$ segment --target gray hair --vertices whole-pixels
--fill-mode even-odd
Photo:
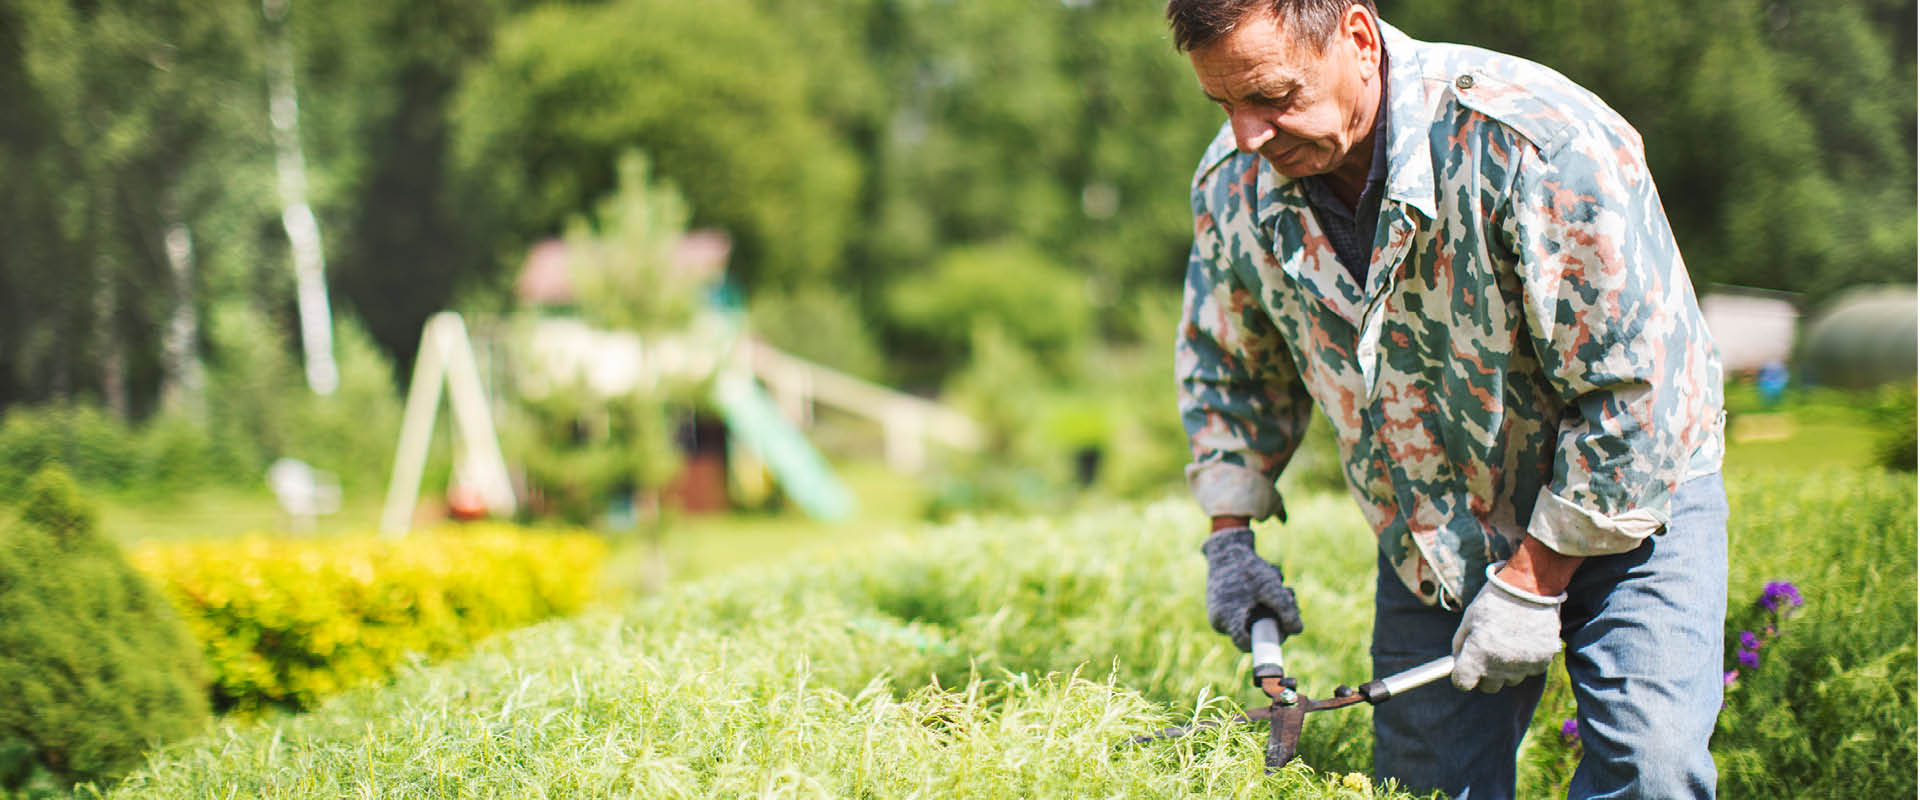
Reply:
[[[1228,33],[1257,11],[1267,10],[1286,23],[1297,40],[1321,49],[1334,33],[1349,7],[1359,4],[1377,17],[1374,0],[1169,0],[1166,12],[1177,50],[1186,52],[1205,47]]]

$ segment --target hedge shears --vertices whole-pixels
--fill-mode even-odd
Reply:
[[[1265,761],[1268,772],[1276,771],[1294,758],[1306,714],[1351,706],[1363,702],[1376,705],[1393,697],[1450,675],[1455,661],[1450,654],[1401,672],[1365,683],[1357,690],[1345,685],[1337,686],[1331,698],[1317,699],[1308,697],[1298,692],[1296,679],[1285,673],[1277,621],[1271,615],[1256,619],[1252,626],[1252,684],[1270,697],[1270,705],[1250,709],[1225,718],[1170,728],[1157,733],[1136,737],[1129,742],[1137,744],[1182,736],[1198,730],[1224,724],[1264,721],[1270,724]]]

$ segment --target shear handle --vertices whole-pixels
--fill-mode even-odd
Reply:
[[[1369,682],[1361,687],[1360,693],[1369,704],[1377,704],[1400,694],[1450,675],[1454,667],[1454,657],[1448,655],[1395,674]]]
[[[1253,621],[1251,626],[1252,680],[1256,687],[1264,688],[1263,680],[1284,678],[1285,674],[1278,623],[1276,618],[1270,613],[1264,613]]]

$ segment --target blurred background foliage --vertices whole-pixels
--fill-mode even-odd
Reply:
[[[275,549],[257,562],[173,542],[287,527],[259,476],[287,455],[339,476],[345,510],[370,524],[400,428],[402,391],[429,314],[518,312],[513,285],[534,243],[563,237],[579,291],[566,309],[603,328],[662,331],[699,318],[705,285],[670,290],[662,256],[686,230],[719,229],[731,239],[724,303],[737,299],[752,333],[788,353],[951,404],[983,424],[982,451],[935,461],[928,477],[880,467],[874,432],[822,412],[809,433],[861,495],[860,524],[832,526],[789,513],[674,518],[675,535],[604,554],[614,585],[657,574],[634,563],[656,558],[682,575],[717,571],[831,539],[861,546],[912,515],[1054,510],[1177,489],[1188,453],[1173,403],[1172,349],[1191,223],[1186,189],[1196,159],[1221,122],[1168,40],[1158,2],[980,0],[362,0],[187,3],[182,0],[0,0],[0,372],[0,504],[21,504],[19,524],[0,524],[0,584],[37,591],[14,599],[88,614],[128,648],[43,648],[0,671],[112,673],[133,689],[72,695],[57,718],[90,733],[34,774],[23,724],[1,715],[0,788],[113,773],[139,738],[189,730],[206,709],[172,702],[194,666],[167,655],[153,675],[120,669],[125,650],[183,649],[156,596],[88,589],[129,572],[105,542],[136,543],[171,598],[190,584],[254,593],[237,630],[327,596],[338,600],[299,625],[347,632],[366,648],[281,649],[262,659],[317,665],[305,672],[252,672],[258,654],[204,625],[214,611],[185,607],[228,706],[306,705],[331,688],[379,678],[411,652],[450,654],[485,632],[579,609],[580,597],[526,587],[584,587],[597,547],[574,559],[536,542],[485,557],[433,550],[426,561],[468,564],[475,577],[406,569],[371,588],[400,594],[335,596],[330,581],[362,583],[367,559],[408,563],[368,537]],[[1383,17],[1416,38],[1479,45],[1543,61],[1606,98],[1638,128],[1698,291],[1725,284],[1793,292],[1803,314],[1861,284],[1913,284],[1915,257],[1915,2],[1493,0],[1442,5],[1380,0]],[[684,462],[683,437],[705,386],[605,398],[575,389],[524,399],[498,421],[526,494],[551,515],[586,522],[611,518],[608,498],[658,490]],[[1870,393],[1801,388],[1769,399],[1744,380],[1729,385],[1730,466],[1915,468],[1915,391],[1907,379]],[[318,397],[303,378],[292,266],[267,99],[279,42],[291,53],[310,203],[324,238],[340,388]],[[1831,636],[1775,652],[1797,668],[1766,678],[1876,708],[1912,645],[1839,669]],[[1315,425],[1280,483],[1291,502],[1339,503],[1344,481],[1327,425]],[[1731,742],[1756,765],[1778,751],[1778,682],[1729,705],[1752,729]],[[1875,752],[1805,737],[1780,772],[1820,776],[1819,763],[1868,764]],[[1800,360],[1836,368],[1872,321],[1806,347]],[[74,626],[0,613],[0,633],[60,643]],[[1897,557],[1911,513],[1889,524],[1857,514]],[[442,436],[426,484],[445,487],[455,448]],[[914,579],[914,587],[979,601],[977,585]],[[154,731],[119,723],[159,702],[185,717],[146,716]],[[28,563],[64,546],[73,574]],[[386,631],[393,602],[430,613]],[[1003,579],[993,559],[943,562]],[[1880,730],[1867,713],[1822,728]],[[1895,692],[1911,718],[1911,675]],[[79,485],[103,503],[66,502]],[[77,590],[114,608],[67,602]]]
[[[1032,467],[1070,483],[1082,444],[1102,440],[1108,489],[1177,484],[1184,442],[1173,420],[1168,343],[1190,225],[1185,188],[1197,155],[1220,123],[1166,35],[1158,3],[877,0],[339,1],[289,4],[283,28],[293,51],[310,200],[322,225],[347,390],[323,403],[301,395],[292,273],[276,190],[267,83],[273,31],[259,5],[171,0],[0,1],[0,169],[13,183],[0,205],[0,409],[57,401],[97,410],[59,411],[76,426],[164,422],[155,443],[207,475],[253,476],[271,458],[292,453],[354,481],[378,481],[397,419],[397,391],[429,313],[509,309],[512,281],[533,242],[589,228],[621,185],[622,155],[635,152],[684,205],[659,211],[664,225],[724,229],[734,241],[728,276],[761,337],[798,355],[922,394],[947,393],[994,426],[992,461],[1047,450]],[[1915,3],[1892,1],[1709,0],[1700,4],[1523,0],[1441,5],[1382,0],[1383,17],[1417,38],[1481,45],[1541,60],[1602,95],[1639,128],[1697,286],[1725,283],[1798,292],[1808,308],[1856,283],[1911,282],[1915,257]]]

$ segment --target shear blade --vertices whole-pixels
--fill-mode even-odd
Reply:
[[[1295,757],[1305,715],[1309,709],[1303,706],[1296,705],[1267,709],[1267,716],[1271,721],[1266,758],[1266,767],[1269,772],[1278,770]]]

